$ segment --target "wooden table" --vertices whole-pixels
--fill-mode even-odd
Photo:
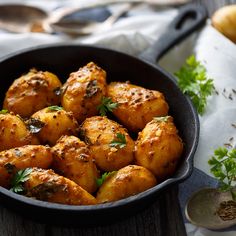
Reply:
[[[157,201],[147,209],[134,216],[112,225],[92,228],[69,228],[52,226],[52,225],[41,224],[25,219],[20,216],[13,213],[1,206],[0,207],[0,236],[43,236],[41,235],[50,236],[73,236],[77,235],[96,236],[121,236],[125,235],[134,236],[175,236],[182,236],[186,235],[184,224],[182,220],[177,198],[176,189],[169,189],[161,195]],[[193,0],[195,2],[206,5],[210,15],[217,9],[225,5],[232,4],[236,4],[236,0]]]

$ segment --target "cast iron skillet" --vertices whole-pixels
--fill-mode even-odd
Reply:
[[[161,191],[186,179],[191,174],[193,167],[193,157],[198,144],[199,132],[199,125],[198,116],[189,99],[180,92],[173,77],[158,66],[144,60],[116,51],[98,47],[91,46],[71,45],[51,45],[49,46],[38,47],[14,54],[0,61],[0,73],[1,79],[0,100],[3,101],[5,93],[13,81],[23,73],[27,72],[30,68],[35,67],[41,70],[47,70],[57,74],[63,82],[67,79],[69,74],[92,60],[107,71],[108,81],[127,81],[151,89],[155,89],[163,92],[170,107],[170,113],[174,118],[175,123],[184,142],[185,146],[181,162],[176,173],[170,178],[158,185],[146,191],[134,196],[115,202],[92,206],[73,206],[49,203],[28,198],[14,193],[0,187],[0,195],[3,205],[8,207],[21,214],[34,219],[49,223],[81,225],[94,225],[112,221],[125,217],[142,209],[155,200],[156,200]],[[189,5],[182,8],[178,15],[168,29],[168,33],[164,34],[150,49],[141,55],[142,58],[146,58],[153,63],[166,51],[176,43],[204,24],[207,16],[205,8],[194,5]],[[191,18],[191,22],[186,27],[183,23],[187,18]]]

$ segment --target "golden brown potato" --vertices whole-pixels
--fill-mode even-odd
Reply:
[[[86,119],[81,126],[81,132],[80,130],[81,137],[88,145],[95,159],[97,165],[101,170],[108,171],[112,171],[117,170],[129,164],[133,161],[133,157],[134,143],[133,141],[125,129],[120,125],[114,121],[110,120],[107,117],[95,116]],[[114,141],[118,141],[121,145],[115,145]],[[121,136],[121,140],[117,138]]]
[[[69,78],[63,87],[62,105],[66,111],[72,111],[77,120],[80,124],[85,118],[98,114],[97,106],[100,104],[102,98],[106,92],[106,72],[92,62],[90,62],[85,66],[81,68],[76,72],[71,73]]]
[[[8,90],[5,98],[3,108],[12,111],[16,114],[18,114],[23,117],[29,117],[35,112],[45,107],[52,105],[56,105],[60,103],[60,96],[58,92],[61,86],[61,83],[57,77],[57,76],[49,72],[44,72],[33,69],[26,74],[15,80]]]
[[[86,144],[75,136],[62,136],[58,141],[56,145],[52,148],[53,152],[53,169],[60,174],[70,179],[76,183],[84,189],[90,193],[96,192],[97,187],[96,180],[98,177],[98,172],[92,156]]]
[[[78,130],[78,124],[71,112],[67,112],[60,107],[54,106],[50,107],[48,107],[41,110],[32,115],[33,120],[31,121],[38,121],[42,122],[43,126],[37,134],[37,136],[42,144],[45,144],[54,145],[59,138],[63,135],[73,135],[77,134]]]
[[[136,144],[135,153],[135,157],[137,165],[143,166],[150,170],[160,181],[173,174],[176,168],[178,162],[181,156],[183,149],[183,144],[181,139],[178,134],[178,132],[173,122],[173,118],[169,116],[163,117],[155,118],[145,126],[145,128],[139,133],[138,138]]]
[[[167,103],[164,98],[163,94],[157,91],[147,89],[134,85],[127,83],[113,82],[108,85],[107,90],[107,96],[111,98],[113,102],[118,103],[118,107],[112,111],[113,113],[123,125],[131,131],[137,132],[144,128],[146,124],[150,121],[156,116],[164,116],[168,114],[168,110],[169,108]]]
[[[53,170],[46,170],[37,168],[33,168],[28,180],[24,183],[24,187],[26,191],[26,196],[33,197],[40,200],[57,203],[63,204],[74,205],[91,205],[96,204],[96,199],[85,190],[78,185],[74,182],[64,177],[58,175],[53,172]]]
[[[34,135],[30,133],[22,119],[18,116],[16,116],[12,113],[8,113],[4,114],[0,114],[0,151],[6,150],[12,148],[21,146],[29,144],[39,144],[38,140],[37,139]]]
[[[101,186],[97,194],[96,200],[100,203],[110,202],[114,201],[129,197],[130,196],[135,195],[148,189],[156,185],[157,183],[154,175],[150,171],[143,167],[134,165],[129,165],[112,174],[106,178],[104,182]]]
[[[24,169],[30,167],[34,167],[47,168],[51,165],[52,161],[52,155],[51,151],[49,147],[42,146],[40,145],[26,145],[21,147],[7,150],[5,151],[0,152],[0,186],[7,187],[9,187],[10,182],[14,174],[21,169]]]

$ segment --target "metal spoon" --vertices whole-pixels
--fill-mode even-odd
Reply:
[[[185,214],[188,220],[193,224],[202,227],[210,229],[217,230],[227,228],[231,226],[236,225],[236,218],[232,220],[222,220],[216,212],[222,202],[232,200],[232,195],[228,192],[219,192],[217,189],[213,188],[205,188],[196,192],[191,196],[186,205],[185,210]]]
[[[67,16],[80,11],[92,10],[92,7],[85,8],[81,9],[73,8],[66,8],[57,10],[53,14],[49,15],[41,9],[26,5],[17,5],[13,4],[5,5],[0,5],[0,28],[14,33],[37,32],[44,32],[48,33],[59,32],[70,34],[79,34],[81,35],[94,33],[95,32],[109,27],[110,26],[125,13],[135,6],[135,3],[130,4],[122,4],[117,11],[116,11],[105,20],[101,22],[89,20],[74,21],[62,20]]]
[[[190,0],[147,0],[143,1],[139,0],[103,0],[105,1],[86,3],[88,4],[84,6],[72,7],[66,7],[60,8],[56,10],[49,14],[42,9],[33,6],[21,4],[0,4],[0,28],[14,33],[37,32],[47,32],[45,33],[62,32],[72,34],[89,34],[105,28],[112,25],[120,16],[132,8],[136,4],[146,2],[149,4],[158,5],[176,5],[185,3]],[[124,7],[119,10],[102,22],[91,21],[73,22],[63,21],[63,18],[77,12],[88,9],[105,6],[109,4],[118,4],[125,3]]]

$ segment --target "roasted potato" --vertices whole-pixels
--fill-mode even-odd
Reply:
[[[86,119],[81,126],[80,131],[81,138],[88,144],[93,156],[94,156],[96,164],[101,170],[108,171],[112,171],[117,170],[129,164],[133,161],[134,142],[124,128],[116,122],[111,120],[106,117],[95,116]]]
[[[37,168],[33,168],[28,180],[24,184],[25,191],[27,196],[36,198],[37,199],[45,201],[63,204],[74,205],[91,205],[96,204],[96,199],[85,190],[78,185],[74,182],[64,177],[58,175],[52,170],[46,170]]]
[[[39,71],[32,69],[26,74],[15,80],[8,90],[5,97],[3,108],[18,114],[23,117],[30,117],[34,113],[39,110],[45,107],[52,105],[58,105],[60,102],[60,93],[58,92],[61,86],[61,83],[56,75],[46,71],[46,72]]]
[[[98,172],[92,156],[86,144],[75,136],[62,136],[58,141],[52,149],[53,153],[53,169],[58,173],[70,179],[76,183],[84,189],[90,193],[96,192],[97,187],[96,180],[98,177]]]
[[[156,185],[157,183],[154,175],[150,171],[143,167],[135,165],[128,165],[107,177],[104,182],[101,186],[97,194],[96,198],[99,203],[111,202],[125,198],[137,194],[146,190]]]
[[[0,114],[0,143],[1,143],[0,147],[0,151],[6,150],[12,148],[21,146],[29,144],[39,144],[39,143],[36,137],[32,134],[30,132],[27,128],[24,122],[20,117],[15,115],[12,113],[8,113],[4,114]]]
[[[85,66],[81,68],[76,72],[71,73],[69,78],[63,86],[62,91],[64,91],[62,97],[62,105],[66,111],[72,111],[77,120],[80,124],[85,118],[93,116],[98,114],[97,106],[101,103],[101,98],[105,95],[106,91],[106,72],[92,62],[90,62]]]
[[[45,144],[54,145],[59,138],[63,135],[76,135],[78,131],[78,124],[76,120],[73,116],[71,112],[67,112],[60,107],[54,106],[50,107],[48,107],[41,110],[33,114],[31,118],[34,124],[35,120],[40,121],[42,125],[43,124],[41,129],[40,130],[37,134],[37,136],[42,144]]]
[[[118,103],[118,107],[112,111],[113,113],[120,122],[130,131],[137,132],[144,128],[146,124],[150,121],[156,116],[164,116],[168,114],[168,110],[169,108],[167,102],[166,102],[163,94],[157,91],[147,89],[134,85],[127,83],[113,82],[108,85],[107,90],[107,96],[111,98],[113,102]]]
[[[21,147],[7,150],[5,151],[0,152],[0,186],[7,187],[9,187],[9,185],[13,175],[19,170],[31,167],[49,168],[52,162],[52,154],[50,148],[48,147],[43,146],[39,145],[26,145]]]
[[[145,167],[151,171],[156,177],[158,181],[161,181],[173,174],[176,169],[177,164],[181,156],[183,149],[183,143],[173,122],[173,118],[169,116],[163,117],[155,118],[145,126],[145,128],[139,133],[138,138],[136,142],[135,152],[135,156],[136,164]]]

